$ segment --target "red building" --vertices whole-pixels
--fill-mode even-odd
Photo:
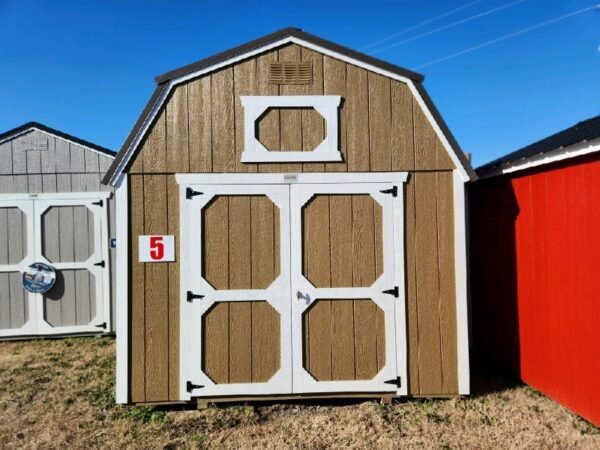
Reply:
[[[471,186],[470,201],[470,254],[474,351],[519,376],[524,382],[600,426],[600,119],[599,115],[483,166],[477,170],[480,180]]]

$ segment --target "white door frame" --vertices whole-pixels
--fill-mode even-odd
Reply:
[[[26,328],[5,330],[0,330],[0,337],[26,335],[57,335],[76,333],[90,333],[107,332],[112,329],[110,309],[110,263],[108,245],[108,207],[107,202],[112,192],[69,192],[65,193],[13,194],[0,194],[0,206],[14,204],[18,204],[28,218],[28,256],[15,267],[21,274],[33,262],[42,262],[52,265],[56,270],[69,269],[86,269],[95,276],[96,299],[96,313],[88,325],[53,327],[44,318],[44,307],[43,294],[28,293],[30,319]],[[85,206],[91,211],[94,218],[94,252],[85,262],[50,262],[43,256],[41,217],[47,209],[55,206]],[[103,261],[104,267],[94,265]],[[105,328],[97,327],[104,322]]]
[[[403,211],[403,185],[397,186],[396,196],[381,191],[393,190],[393,183],[323,183],[294,185],[291,189],[291,269],[293,362],[294,380],[293,393],[340,392],[391,392],[406,393],[406,366],[402,351],[397,351],[403,347],[399,337],[406,335],[404,330],[405,314],[403,255],[403,220],[395,223],[395,211]],[[368,194],[382,207],[383,264],[384,270],[380,277],[369,287],[317,288],[302,274],[303,237],[302,224],[302,208],[313,196],[319,194]],[[386,363],[374,378],[366,380],[318,381],[303,367],[303,326],[302,315],[317,299],[370,299],[384,312],[385,322],[385,351]],[[398,297],[382,292],[396,287],[398,291]],[[398,375],[402,382],[400,388],[389,382],[395,380]],[[397,334],[396,327],[401,327]]]
[[[310,392],[341,391],[395,391],[397,395],[407,395],[407,344],[405,302],[404,237],[404,221],[403,188],[408,176],[408,172],[378,172],[376,173],[337,173],[225,174],[200,174],[196,173],[176,174],[176,180],[180,188],[180,218],[182,239],[188,239],[187,243],[180,245],[181,256],[180,335],[180,400],[189,400],[194,396],[226,395],[222,394],[211,394],[204,388],[187,390],[188,381],[202,385],[194,380],[206,382],[207,377],[200,373],[200,364],[196,364],[196,378],[190,379],[193,373],[189,362],[193,359],[200,360],[197,354],[192,359],[190,351],[200,352],[198,328],[193,332],[191,321],[200,322],[200,306],[190,306],[187,301],[188,285],[198,289],[199,277],[189,272],[190,249],[199,252],[199,244],[190,242],[202,235],[192,229],[194,225],[190,222],[192,201],[186,198],[187,188],[201,192],[200,186],[208,192],[210,185],[218,185],[217,191],[227,185],[233,190],[233,185],[239,185],[242,192],[251,192],[250,185],[289,185],[306,183],[324,186],[331,184],[336,193],[340,193],[338,184],[367,183],[376,183],[396,186],[399,195],[393,197],[393,230],[387,230],[386,234],[394,243],[393,277],[400,295],[394,302],[395,335],[393,340],[386,339],[386,353],[395,362],[395,371],[390,362],[376,377],[376,381],[385,381],[388,372],[394,372],[402,379],[401,387],[383,389],[382,383],[370,381],[333,382],[327,387],[325,382],[322,388],[310,385]],[[233,385],[228,395],[257,393],[266,394],[280,393],[268,389],[269,383],[249,383]],[[283,262],[284,243],[289,241],[289,237],[282,234],[280,244]],[[286,387],[285,392],[292,392],[290,383],[283,382],[277,387]],[[289,285],[288,301],[296,302],[291,296],[291,285]],[[379,305],[386,304],[375,295],[374,301]],[[348,288],[356,293],[351,297],[358,298],[356,292],[364,288]],[[283,234],[283,208],[280,206],[282,213],[280,230]],[[286,343],[282,340],[282,369],[284,358],[283,354]],[[256,384],[263,385],[263,390],[254,391]],[[296,352],[292,349],[292,360],[297,361]],[[362,294],[373,297],[371,291]],[[283,314],[280,327],[284,328]],[[378,386],[371,388],[366,384],[372,384]],[[291,328],[288,335],[291,342]],[[195,217],[199,218],[199,208]],[[347,387],[342,383],[351,383]],[[288,376],[291,383],[292,374]],[[297,379],[293,379],[294,387]]]
[[[289,235],[289,193],[286,186],[266,185],[193,185],[180,186],[181,224],[181,298],[180,395],[183,400],[189,400],[193,394],[205,396],[247,394],[287,393],[291,391],[291,351],[289,290],[289,271],[290,265],[289,246],[284,245]],[[280,210],[280,274],[266,289],[246,289],[216,290],[202,276],[202,210],[214,197],[229,195],[266,195]],[[202,330],[202,316],[217,302],[233,302],[236,301],[266,301],[280,314],[280,368],[271,379],[263,383],[238,383],[216,384],[201,368]],[[188,298],[188,292],[197,295],[202,295],[202,298]],[[187,195],[189,188],[198,194],[191,197]],[[201,388],[193,388],[192,384],[202,386]]]

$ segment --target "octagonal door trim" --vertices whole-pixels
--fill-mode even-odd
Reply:
[[[289,188],[284,185],[213,185],[181,184],[180,189],[181,240],[180,287],[181,291],[180,308],[181,331],[180,360],[180,395],[182,400],[189,400],[193,396],[214,396],[221,395],[289,393],[291,389],[291,353],[289,283],[290,262],[289,249]],[[266,196],[279,210],[279,275],[265,289],[217,289],[202,276],[205,272],[203,257],[203,212],[217,197]],[[279,315],[280,325],[280,367],[267,382],[216,383],[202,368],[203,331],[202,319],[217,302],[256,302],[267,301]]]
[[[39,195],[34,201],[34,226],[35,230],[33,246],[35,250],[35,261],[44,262],[53,266],[57,272],[69,270],[86,270],[94,277],[95,301],[95,313],[87,324],[78,325],[54,326],[46,320],[44,308],[45,304],[43,294],[29,294],[35,296],[35,307],[37,319],[37,333],[42,335],[98,332],[111,330],[110,309],[110,266],[108,250],[108,215],[107,200],[110,196],[110,192],[96,192],[94,193],[51,194]],[[85,261],[66,262],[50,261],[44,254],[43,241],[44,229],[43,216],[49,209],[57,207],[80,207],[86,207],[93,217],[93,243],[94,249]],[[74,228],[81,225],[73,223]]]
[[[325,392],[393,392],[406,395],[406,344],[403,247],[403,190],[404,174],[398,174],[401,179],[400,183],[299,184],[291,186],[291,274],[292,302],[292,333],[294,393]],[[303,275],[303,209],[312,198],[318,195],[370,195],[381,208],[382,214],[381,231],[382,235],[383,269],[381,274],[372,285],[357,287],[316,287]],[[372,379],[328,381],[319,381],[304,367],[303,330],[303,316],[317,300],[330,300],[334,302],[341,299],[346,300],[370,299],[383,311],[385,328],[385,364]],[[399,376],[402,381],[400,388],[388,382]],[[398,287],[398,297],[383,292]],[[395,185],[397,190],[396,195],[392,195]],[[351,241],[346,245],[354,245]]]
[[[34,233],[34,205],[31,200],[22,198],[23,199],[0,199],[0,208],[16,208],[22,212],[25,224],[24,230],[27,236],[20,236],[27,242],[27,251],[21,261],[11,264],[0,265],[0,273],[18,273],[20,278],[21,274],[35,259],[34,249],[32,244]],[[31,335],[36,333],[36,295],[27,292],[23,289],[24,294],[26,298],[25,304],[27,308],[28,316],[23,325],[17,328],[10,328],[0,329],[0,337],[20,335]],[[5,242],[1,242],[0,245],[9,245],[8,238]],[[8,198],[7,194],[0,197],[1,198]]]

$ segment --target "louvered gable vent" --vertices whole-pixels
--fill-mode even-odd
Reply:
[[[270,83],[279,85],[284,84],[313,84],[312,63],[308,62],[278,62],[276,63],[271,63],[270,70]]]

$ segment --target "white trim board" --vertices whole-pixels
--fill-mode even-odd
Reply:
[[[51,136],[55,138],[74,145],[81,147],[85,149],[96,153],[103,156],[113,159],[116,157],[116,154],[111,154],[103,152],[85,145],[63,137],[55,134],[43,129],[33,126],[15,133],[0,140],[0,144],[17,138],[30,132],[35,130]]]
[[[129,329],[129,292],[128,288],[129,276],[129,252],[128,179],[126,174],[122,174],[115,185],[116,205],[116,237],[117,241],[116,254],[116,296],[115,300],[116,312],[116,403],[125,404],[129,402],[129,351],[128,347],[129,343],[128,335]]]
[[[110,179],[110,184],[113,185],[129,162],[144,136],[153,122],[158,112],[174,87],[189,80],[252,57],[278,47],[291,43],[305,47],[323,54],[407,84],[418,103],[450,157],[464,182],[470,181],[470,177],[457,155],[460,149],[454,149],[442,131],[415,85],[415,82],[408,78],[389,71],[311,43],[293,36],[289,36],[253,50],[183,76],[167,81],[165,88],[151,109],[130,145],[125,151],[125,155]]]
[[[481,174],[479,179],[484,179],[525,170],[531,168],[582,156],[600,151],[600,138],[590,141],[586,141],[567,147],[561,148],[525,159],[513,162],[509,164],[494,168]]]

